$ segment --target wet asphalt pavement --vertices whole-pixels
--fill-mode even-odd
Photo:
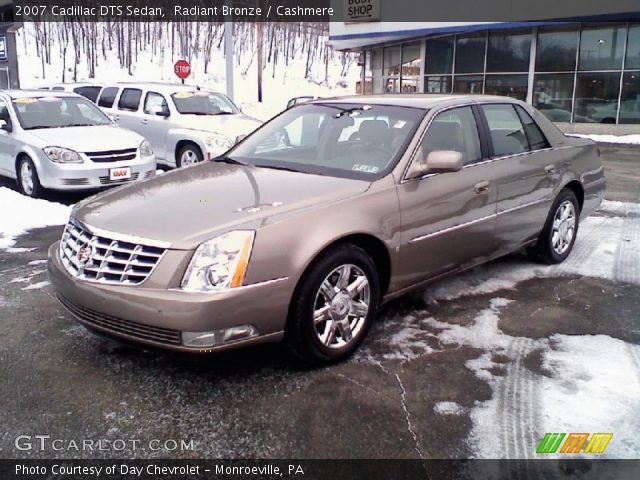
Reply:
[[[512,398],[532,394],[517,391],[528,386],[520,379],[549,376],[536,342],[556,335],[607,335],[633,345],[640,344],[640,288],[635,280],[640,265],[625,265],[633,270],[629,281],[621,281],[619,276],[592,276],[569,272],[519,280],[512,288],[465,292],[440,297],[429,295],[438,285],[386,305],[359,353],[349,362],[318,370],[301,369],[279,345],[193,358],[134,348],[89,334],[55,300],[49,287],[24,289],[47,280],[44,261],[48,246],[61,236],[61,226],[34,230],[18,239],[16,246],[31,249],[21,253],[0,252],[0,378],[2,394],[0,413],[0,458],[152,458],[266,457],[271,458],[464,458],[475,455],[472,410],[493,397],[513,414]],[[490,349],[491,365],[487,371],[494,377],[514,378],[512,389],[496,389],[467,365],[489,351],[469,344],[444,342],[442,326],[424,319],[434,319],[441,324],[469,326],[498,296],[512,301],[500,308],[498,327],[512,341],[502,354]],[[640,149],[604,147],[609,200],[640,203]],[[505,456],[526,457],[536,449],[532,439],[541,434],[534,417],[544,415],[544,404],[521,405],[533,420],[495,439],[505,445]],[[529,260],[515,254],[480,269],[478,274],[489,280],[512,267],[527,268]],[[85,439],[102,440],[107,450],[79,451],[66,448],[69,441],[81,442]],[[34,435],[50,435],[64,449],[58,450],[46,439],[43,451]],[[458,410],[453,414],[441,411],[441,402],[453,402]],[[20,434],[31,437],[31,449],[23,438],[20,451],[14,441]],[[640,222],[634,213],[621,214],[621,221]],[[78,197],[62,197],[70,204]],[[636,372],[640,382],[640,360]]]

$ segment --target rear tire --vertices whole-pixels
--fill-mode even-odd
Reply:
[[[25,195],[34,198],[39,198],[42,194],[44,190],[40,183],[38,174],[35,166],[33,162],[29,157],[23,156],[17,163],[17,185],[20,192]]]
[[[185,166],[189,166],[203,161],[203,155],[200,149],[196,144],[188,143],[180,148],[176,157],[176,164],[178,168]]]
[[[574,245],[579,225],[580,208],[575,193],[569,189],[563,189],[553,203],[542,231],[535,246],[529,248],[528,253],[534,260],[545,264],[558,264],[564,261],[570,254]]]
[[[300,281],[292,300],[285,336],[285,342],[292,353],[306,364],[316,366],[338,362],[347,358],[357,349],[366,335],[371,322],[376,314],[380,295],[379,279],[374,262],[364,250],[351,244],[344,244],[329,249],[318,258]]]

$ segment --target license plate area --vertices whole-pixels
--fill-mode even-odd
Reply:
[[[131,178],[131,167],[121,167],[119,168],[113,168],[109,170],[109,177],[111,181],[126,180]]]

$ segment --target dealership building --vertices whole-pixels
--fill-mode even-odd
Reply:
[[[371,18],[366,21],[332,22],[330,26],[330,40],[335,49],[361,52],[362,75],[357,87],[359,93],[480,93],[515,97],[534,105],[567,132],[624,134],[640,132],[640,12],[629,14],[602,14],[588,17],[519,22],[381,22]],[[402,4],[403,0],[395,0],[392,4],[383,1],[381,6]]]

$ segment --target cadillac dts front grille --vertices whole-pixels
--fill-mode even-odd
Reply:
[[[81,321],[89,326],[99,327],[115,334],[123,334],[128,336],[158,343],[173,345],[181,345],[181,335],[179,331],[171,329],[147,325],[123,319],[82,307],[72,302],[58,294],[57,296],[62,305]]]
[[[165,249],[157,247],[113,239],[102,235],[95,235],[72,219],[65,228],[60,246],[60,256],[62,264],[71,275],[86,280],[112,284],[135,285],[142,283],[151,273],[164,253]]]
[[[105,151],[87,152],[84,153],[89,157],[91,161],[100,163],[107,162],[115,162],[122,161],[131,160],[135,159],[137,152],[137,148],[129,148],[131,149],[113,150]]]

